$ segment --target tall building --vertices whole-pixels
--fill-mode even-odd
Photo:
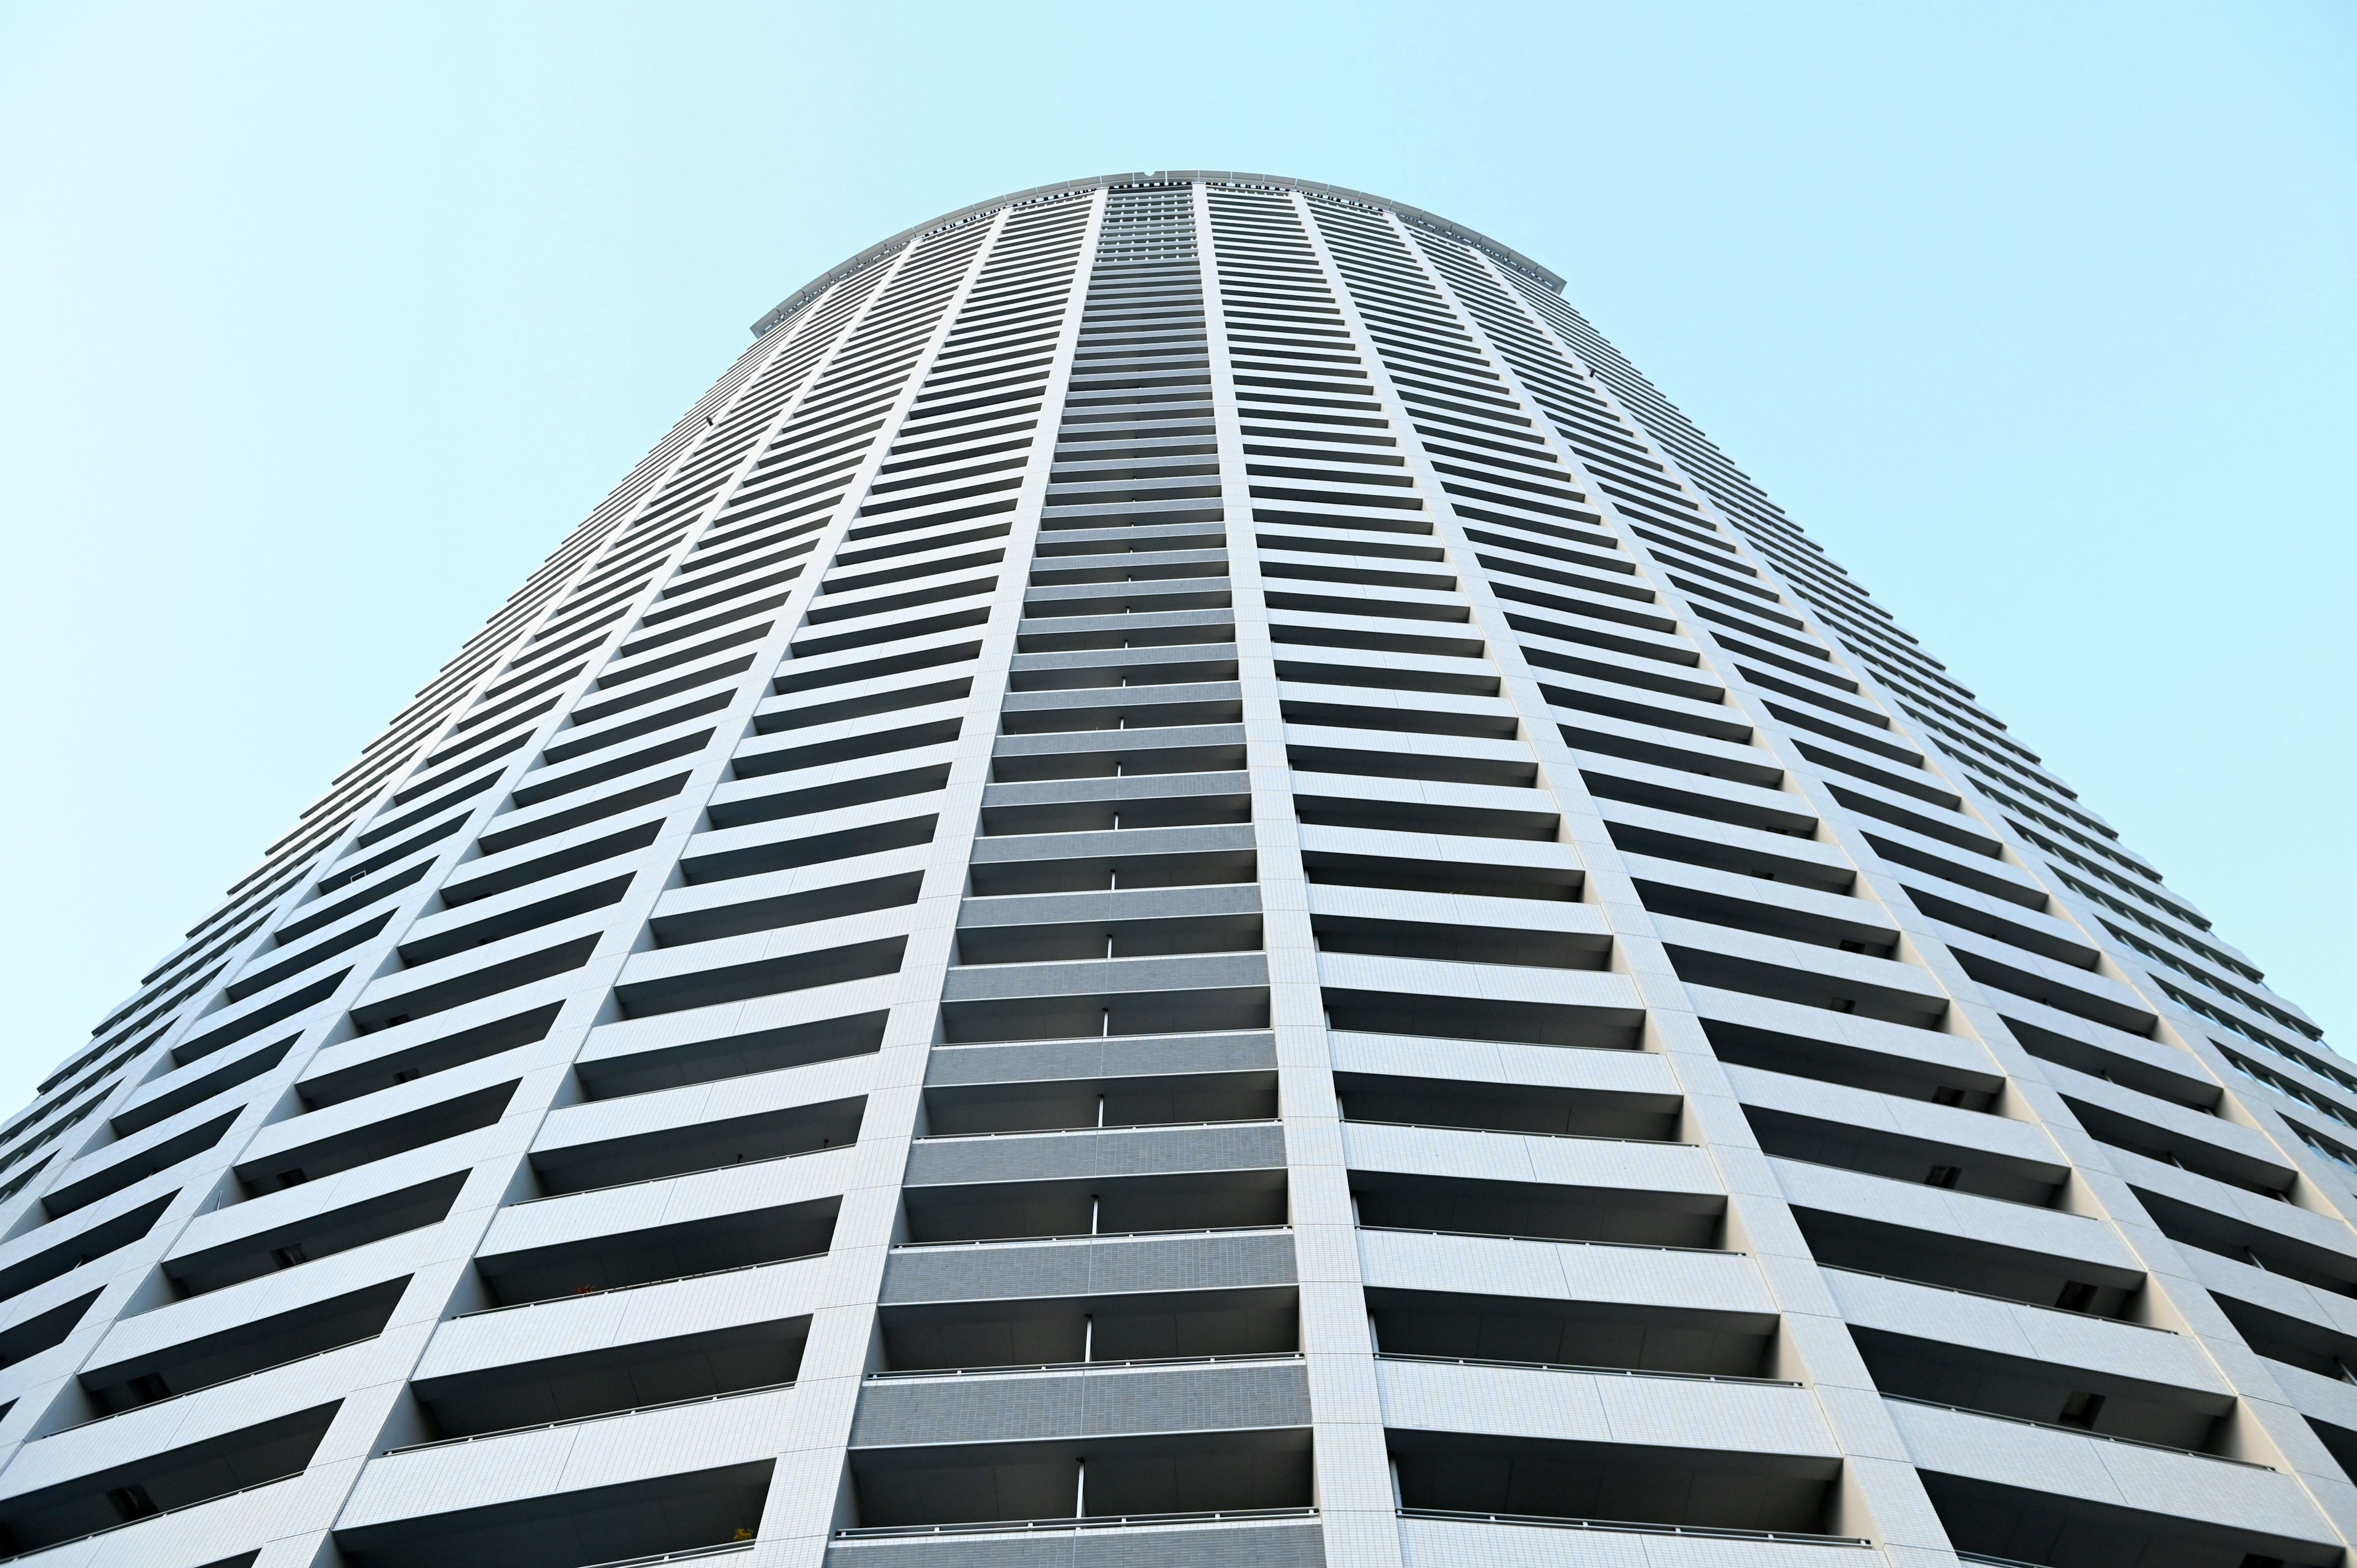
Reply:
[[[0,1133],[0,1548],[47,1568],[533,1568],[732,1554],[762,1568],[1630,1568],[2021,1562],[2055,1568],[2325,1568],[2357,1533],[2357,1066],[1813,544],[1514,252],[1429,213],[1307,181],[1186,172],[1082,180],[983,202],[866,250],[763,317],[748,351]]]

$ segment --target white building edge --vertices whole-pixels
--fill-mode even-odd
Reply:
[[[982,203],[865,252],[765,317],[753,347],[0,1136],[0,1552],[47,1568],[565,1568],[683,1553],[780,1568],[1281,1568],[2028,1563],[2050,1568],[2322,1568],[2357,1530],[2357,1069],[1824,555],[1513,252],[1421,211],[1310,182],[1200,170],[1083,180]]]

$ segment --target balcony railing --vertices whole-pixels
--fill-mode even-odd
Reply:
[[[755,1549],[757,1541],[749,1537],[744,1540],[651,1555],[640,1556],[588,1565],[587,1568],[655,1568],[661,1564],[693,1562],[749,1552]]]
[[[912,1144],[928,1144],[955,1141],[1068,1136],[1105,1133],[1126,1133],[1243,1126],[1280,1126],[1279,1118],[1256,1117],[1190,1122],[1123,1123],[1073,1127],[1054,1127],[955,1133],[931,1133],[912,1140]]]
[[[1160,1239],[1194,1236],[1237,1236],[1255,1234],[1287,1234],[1293,1230],[1289,1224],[1227,1227],[1203,1227],[1157,1230],[1082,1232],[999,1237],[936,1241],[896,1242],[893,1251],[1018,1245],[1025,1244]]]
[[[1090,1530],[1315,1519],[1318,1511],[1313,1507],[1096,1516],[1007,1520],[957,1522],[929,1525],[856,1527],[836,1530],[837,1541],[1001,1533],[1044,1533]]]
[[[1819,1263],[1820,1268],[1929,1289],[2043,1311],[2061,1312],[2083,1320],[2104,1323],[2172,1335],[2178,1332],[2155,1325],[2138,1323],[2129,1319],[2105,1316],[2059,1306],[2023,1302],[2017,1298],[1962,1287],[1934,1283],[1920,1280],[1838,1265]]]
[[[1821,1546],[1867,1548],[1871,1544],[1866,1539],[1814,1533],[1544,1516],[1401,1507],[1395,1511],[1401,1519],[1473,1522],[1625,1533],[1678,1536],[1706,1539],[1781,1542]]]
[[[370,1343],[379,1336],[371,1335],[329,1347],[242,1374],[121,1410],[109,1412],[54,1430],[44,1435],[52,1436],[166,1404],[255,1378],[310,1360],[331,1355],[357,1345]]]
[[[773,1392],[796,1386],[790,1380],[772,1384],[577,1416],[521,1425],[456,1437],[429,1440],[380,1450],[381,1456],[455,1446],[511,1435],[586,1424],[655,1412],[683,1408]]]
[[[2096,1432],[2088,1428],[2005,1414],[1994,1412],[1887,1392],[1881,1397],[1889,1401],[2070,1434],[2106,1442],[2270,1471],[2276,1467],[2256,1462],[2177,1445]]]
[[[1536,1137],[1558,1140],[1595,1142],[1665,1147],[1692,1148],[1699,1145],[1680,1140],[1639,1138],[1501,1128],[1475,1127],[1455,1124],[1411,1123],[1347,1116],[1340,1119],[1345,1128],[1352,1126],[1387,1127],[1406,1130],[1470,1133],[1506,1137]]]
[[[785,1259],[766,1261],[623,1285],[585,1289],[564,1295],[478,1308],[454,1315],[453,1320],[526,1309],[637,1290],[647,1289],[694,1280],[706,1279],[824,1257],[828,1253],[820,1251]]]
[[[855,1143],[827,1144],[813,1148],[674,1173],[575,1189],[565,1193],[548,1194],[516,1200],[505,1207],[511,1208],[558,1201],[599,1193],[608,1193],[660,1182],[683,1180],[693,1176],[742,1169],[802,1158],[853,1147]]]
[[[1377,1351],[1379,1360],[1636,1378],[1664,1379],[1766,1387],[1798,1388],[1805,1386],[1799,1381],[1734,1374],[1717,1374],[1539,1362],[1484,1358],[1463,1358]]]
[[[59,1541],[0,1555],[0,1563],[10,1563],[108,1535],[150,1522],[155,1520],[190,1511],[228,1498],[263,1490],[296,1478],[302,1474],[298,1471],[153,1512]]]
[[[1304,1353],[1295,1350],[1178,1357],[1098,1359],[1049,1363],[998,1365],[964,1368],[915,1369],[868,1373],[867,1381],[1067,1372],[1143,1368],[1168,1368],[1262,1362],[1300,1361]]]
[[[1574,1238],[1540,1236],[1361,1224],[1361,1231],[1399,1234],[1543,1243],[1547,1245],[1597,1247],[1727,1257],[1749,1255],[1727,1249],[1650,1243],[1595,1240]]]

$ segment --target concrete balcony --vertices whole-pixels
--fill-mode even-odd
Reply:
[[[2251,1541],[2249,1551],[2281,1542],[2293,1561],[2320,1563],[2338,1551],[2337,1535],[2295,1477],[2264,1466],[1900,1400],[1884,1402],[1915,1466],[1943,1477],[2230,1530]]]
[[[1742,1254],[1718,1251],[1368,1228],[1358,1232],[1362,1274],[1368,1288],[1472,1293],[1543,1301],[1584,1301],[1651,1308],[1701,1309],[1728,1314],[1766,1315],[1776,1310],[1755,1261]]]
[[[1448,1363],[1432,1360],[1378,1358],[1377,1369],[1385,1425],[1395,1430],[1476,1433],[1561,1442],[1596,1443],[1684,1450],[1725,1447],[1750,1454],[1837,1459],[1841,1451],[1821,1415],[1815,1393],[1794,1383]]]
[[[1105,1236],[907,1245],[895,1248],[887,1264],[881,1299],[888,1305],[1060,1297],[1174,1289],[1201,1290],[1291,1285],[1297,1282],[1293,1233],[1283,1226],[1212,1230],[1189,1234]]]
[[[1803,1537],[1782,1539],[1762,1532],[1598,1523],[1584,1528],[1567,1528],[1505,1514],[1492,1519],[1408,1511],[1399,1520],[1402,1552],[1406,1568],[1494,1568],[1502,1561],[1565,1568],[1724,1568],[1733,1561],[1750,1568],[1826,1568],[1866,1561],[1871,1549],[1865,1541]],[[1828,1546],[1850,1548],[1849,1555],[1828,1555]]]
[[[1311,1422],[1308,1374],[1298,1354],[1190,1365],[1132,1366],[874,1376],[863,1387],[850,1440],[854,1447],[1022,1441],[1303,1426]]]

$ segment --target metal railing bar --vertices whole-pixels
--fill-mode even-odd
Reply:
[[[2035,1310],[2062,1312],[2083,1320],[2104,1323],[2173,1335],[2178,1332],[2158,1326],[2075,1311],[2056,1305],[2022,1302],[2017,1298],[1956,1286],[1941,1284],[1870,1271],[1820,1262],[1820,1268],[1997,1302]]]
[[[602,1193],[608,1193],[660,1182],[681,1180],[694,1176],[772,1164],[856,1147],[853,1142],[838,1144],[825,1144],[814,1148],[696,1169],[519,1199],[506,1206],[511,1208]]]
[[[891,1370],[867,1374],[867,1381],[1067,1372],[1141,1368],[1168,1368],[1258,1362],[1299,1361],[1305,1353],[1293,1350],[1159,1358],[1142,1358],[1029,1364]]]
[[[1645,1369],[1634,1369],[1523,1361],[1490,1358],[1459,1358],[1383,1351],[1377,1351],[1377,1359],[1430,1364],[1453,1365],[1636,1378],[1663,1379],[1799,1389],[1806,1385],[1796,1380],[1733,1374],[1713,1374]]]
[[[2276,1467],[2254,1461],[2166,1444],[2097,1432],[2091,1429],[2018,1416],[1899,1394],[1886,1392],[1881,1396],[1887,1401],[1944,1411],[2117,1444],[2271,1471]]]
[[[1289,1225],[1268,1226],[1208,1227],[1172,1230],[998,1237],[940,1241],[900,1242],[893,1245],[893,1251],[1029,1244],[1163,1239],[1193,1236],[1222,1235],[1288,1234],[1293,1228]]]
[[[1743,1253],[1726,1249],[1646,1243],[1593,1240],[1572,1238],[1529,1236],[1525,1235],[1361,1224],[1358,1229],[1369,1232],[1535,1242],[1550,1245],[1596,1247],[1728,1257],[1748,1256]]]
[[[1503,1524],[1573,1530],[1860,1548],[1871,1546],[1867,1539],[1813,1533],[1576,1518],[1401,1507],[1394,1510],[1399,1518]]]
[[[1078,1517],[898,1526],[853,1527],[834,1531],[834,1540],[904,1538],[985,1533],[1028,1533],[1222,1522],[1317,1518],[1318,1510],[1311,1507]]]
[[[532,1301],[491,1305],[453,1315],[455,1320],[530,1308],[704,1279],[822,1258],[828,1253],[820,1251],[785,1259],[774,1260],[628,1284],[584,1290],[567,1294]]]
[[[380,1450],[381,1456],[448,1447],[505,1436],[620,1419],[637,1414],[682,1408],[781,1391],[796,1386],[793,1380],[633,1407],[495,1430],[483,1433],[404,1444]]]

